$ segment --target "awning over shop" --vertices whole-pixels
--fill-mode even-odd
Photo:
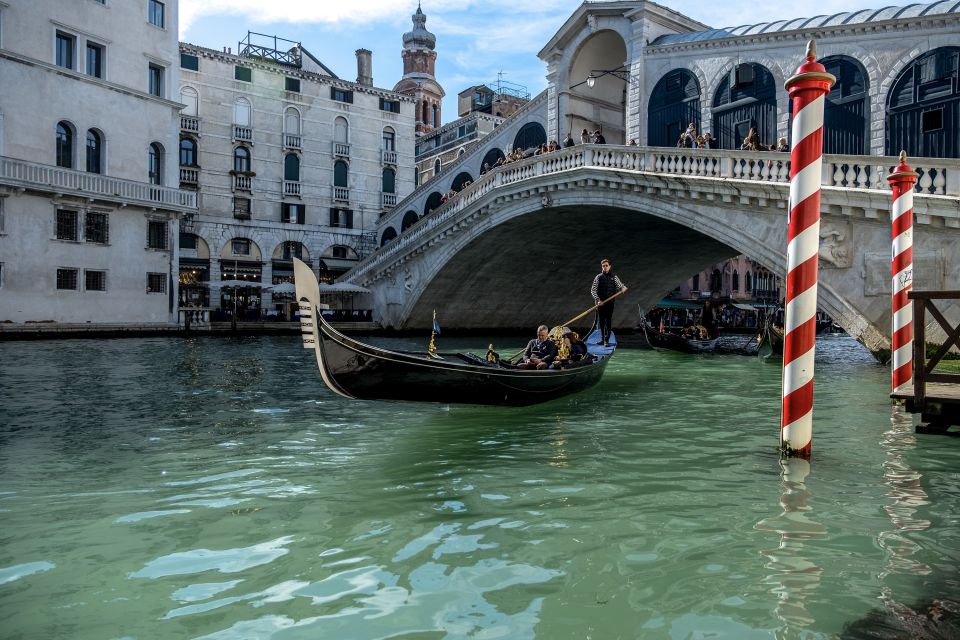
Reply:
[[[694,302],[670,299],[663,299],[655,306],[661,308],[697,309],[702,309],[701,305]]]
[[[354,260],[335,258],[323,258],[318,260],[318,265],[319,269],[329,271],[348,271],[358,264],[359,260]]]
[[[321,283],[319,286],[319,290],[321,294],[326,293],[370,293],[369,289],[362,286],[347,282],[337,282],[339,283],[327,284]]]
[[[749,304],[741,303],[731,303],[735,308],[747,311],[751,311],[754,312],[758,310],[757,307],[753,306]]]

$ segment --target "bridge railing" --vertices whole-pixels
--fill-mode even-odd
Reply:
[[[546,175],[557,174],[580,168],[605,168],[662,175],[695,177],[789,184],[790,155],[786,153],[719,150],[705,150],[603,145],[576,146],[502,165],[488,172],[458,194],[402,232],[399,236],[358,264],[350,273],[359,273],[386,262],[403,246],[414,242],[497,188]],[[890,191],[886,177],[900,161],[896,157],[824,155],[822,175],[822,186]],[[960,159],[911,158],[911,164],[921,175],[916,191],[925,195],[954,197],[960,195]]]

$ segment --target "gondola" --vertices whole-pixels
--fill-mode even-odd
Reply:
[[[611,335],[610,347],[601,345],[599,330],[595,328],[585,340],[594,362],[568,368],[541,370],[520,370],[467,353],[437,353],[393,351],[369,345],[340,333],[324,320],[319,312],[319,287],[312,270],[301,261],[294,259],[295,281],[299,305],[303,347],[315,351],[320,374],[327,387],[336,394],[349,399],[384,400],[514,406],[525,406],[545,402],[587,389],[599,382],[616,348],[615,336]]]
[[[642,324],[645,336],[649,345],[655,349],[666,349],[686,353],[700,354],[707,353],[713,353],[716,349],[719,338],[703,340],[686,338],[681,335],[659,331],[642,318]]]
[[[760,358],[765,359],[783,355],[784,335],[783,330],[772,323],[772,319],[768,318],[764,323],[756,337],[758,345],[757,354]]]

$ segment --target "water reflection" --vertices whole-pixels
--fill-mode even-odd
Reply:
[[[775,637],[779,639],[799,638],[806,637],[806,629],[812,626],[815,621],[807,606],[812,601],[821,581],[823,569],[809,558],[812,554],[804,548],[807,541],[826,537],[826,528],[811,518],[812,509],[809,505],[810,496],[805,481],[810,472],[810,461],[792,457],[780,459],[782,491],[779,502],[782,511],[780,515],[757,522],[755,529],[779,534],[780,540],[777,548],[762,552],[769,561],[763,566],[770,572],[763,580],[776,599],[775,614],[782,624],[776,629]]]

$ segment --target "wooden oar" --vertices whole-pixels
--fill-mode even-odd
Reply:
[[[613,300],[629,290],[625,287],[613,295],[591,307],[573,318],[555,327],[550,331],[551,335],[555,333],[558,328],[569,325],[587,315],[601,306]],[[518,352],[508,358],[508,363],[521,354],[526,350],[526,346]]]

